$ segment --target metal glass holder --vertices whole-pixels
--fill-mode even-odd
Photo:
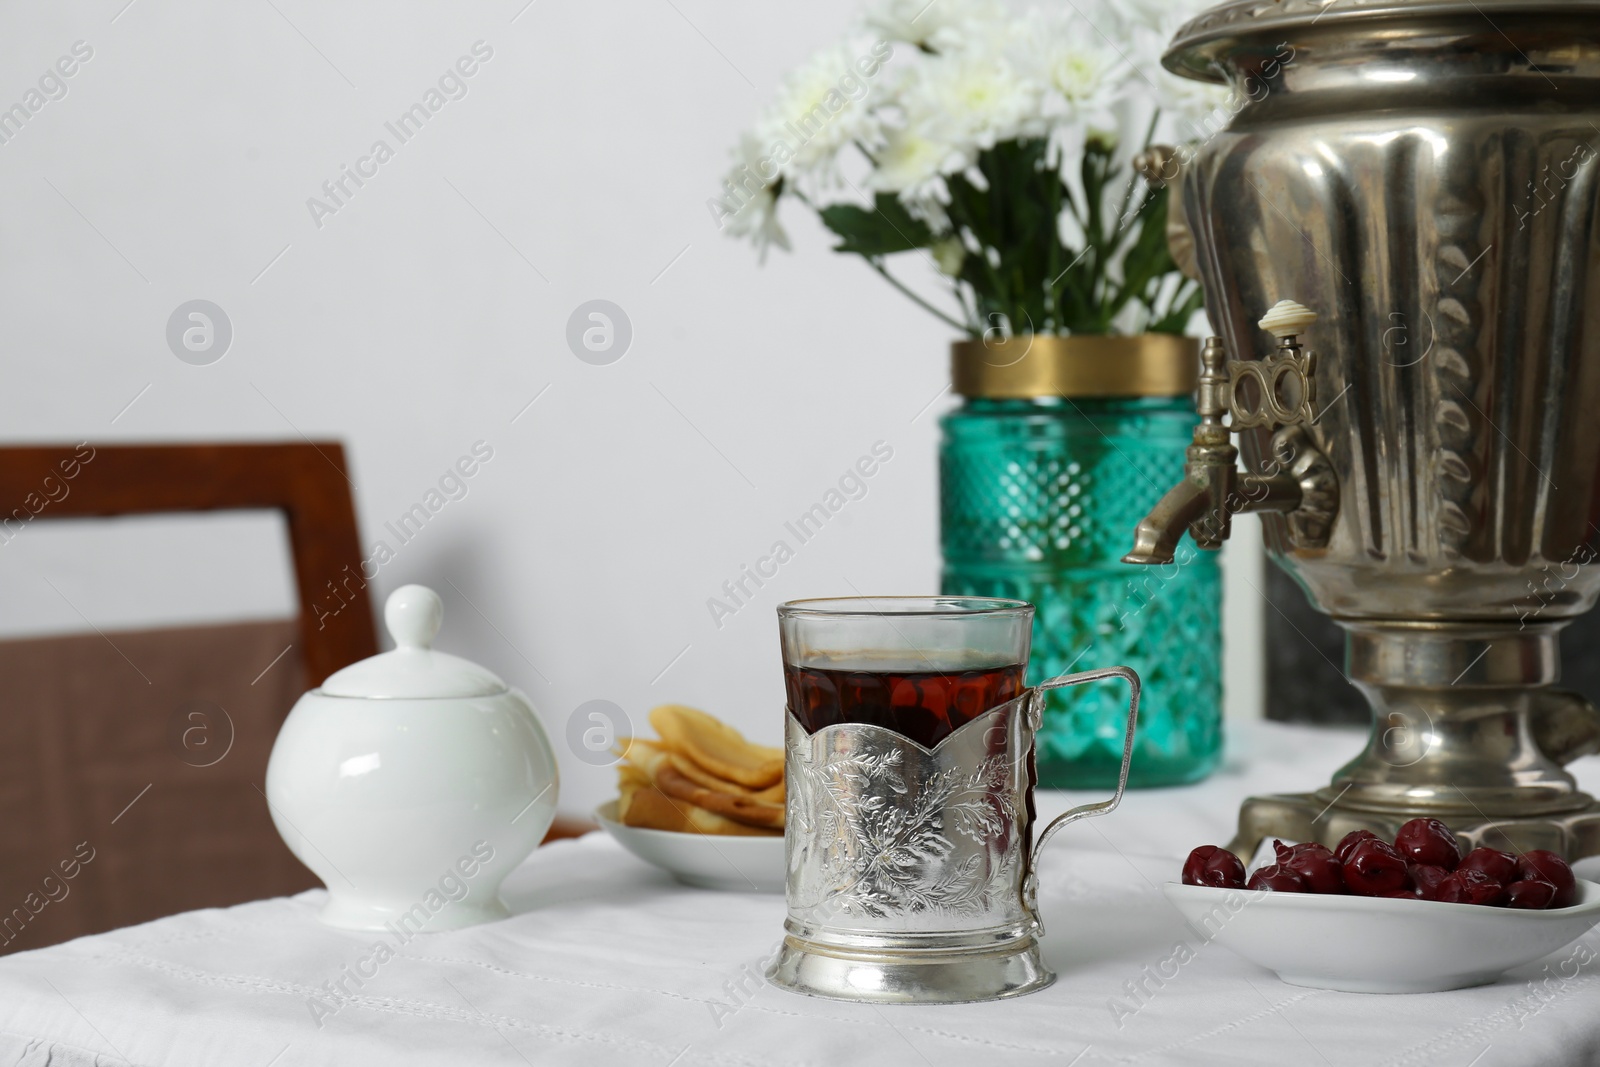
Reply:
[[[1140,681],[1134,670],[1118,666],[1053,678],[965,724],[931,750],[896,732],[868,724],[837,724],[808,735],[792,714],[786,715],[787,857],[787,936],[767,977],[775,986],[806,995],[871,1003],[963,1003],[1019,996],[1049,986],[1056,977],[1041,959],[1038,941],[1045,931],[1037,909],[1037,857],[1044,844],[1064,825],[1114,811],[1125,791],[1137,723]],[[1044,691],[1117,677],[1130,684],[1129,705],[1119,782],[1111,798],[1073,808],[1050,822],[1033,842],[1034,740],[1042,719]]]

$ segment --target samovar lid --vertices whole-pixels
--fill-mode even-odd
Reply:
[[[1433,23],[1444,29],[1459,19],[1471,18],[1492,33],[1506,34],[1498,19],[1570,19],[1577,15],[1600,16],[1600,0],[1233,0],[1206,10],[1178,30],[1163,58],[1163,65],[1176,74],[1204,81],[1222,83],[1227,80],[1227,68],[1220,60],[1235,57],[1241,48],[1253,53],[1267,41],[1294,44],[1296,36],[1312,31],[1348,31],[1356,25],[1367,31],[1373,23],[1407,24],[1422,27]],[[1267,48],[1261,58],[1271,58],[1274,49]]]

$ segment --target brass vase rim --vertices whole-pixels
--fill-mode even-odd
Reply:
[[[1154,397],[1173,397],[1191,395],[1198,385],[1200,340],[1182,335],[1149,333],[1133,335],[1088,335],[1022,334],[1001,340],[965,339],[951,343],[952,384],[956,393],[969,398],[1000,399]]]

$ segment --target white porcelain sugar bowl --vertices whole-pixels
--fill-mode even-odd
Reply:
[[[386,602],[385,620],[398,648],[346,667],[300,698],[279,732],[268,766],[265,791],[275,825],[292,852],[327,885],[330,897],[320,916],[329,925],[357,929],[391,929],[403,934],[465,927],[509,915],[498,894],[502,879],[540,843],[555,817],[559,774],[552,747],[527,697],[475,663],[429,648],[442,622],[442,602],[430,588],[410,584],[396,590]]]

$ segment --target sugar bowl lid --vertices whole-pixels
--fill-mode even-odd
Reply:
[[[319,691],[326,696],[374,699],[459,698],[497,695],[507,691],[507,686],[497,675],[470,661],[429,647],[442,624],[443,608],[441,598],[429,587],[413,584],[400,587],[390,594],[385,607],[385,624],[398,647],[350,665],[329,676]]]

